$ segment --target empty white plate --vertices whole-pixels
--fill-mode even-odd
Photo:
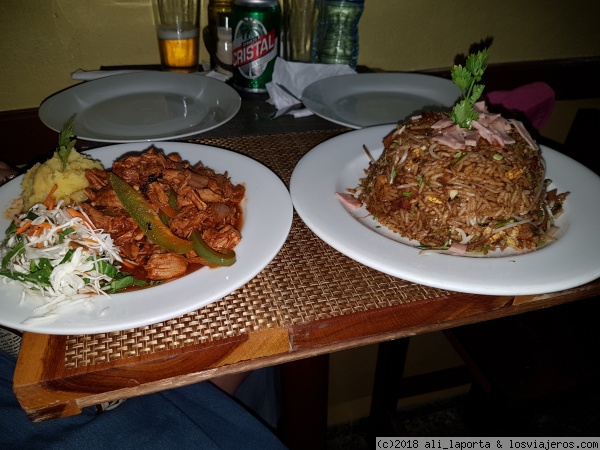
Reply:
[[[240,110],[241,98],[233,88],[218,80],[197,74],[162,72],[138,72],[111,76],[79,84],[51,96],[42,103],[39,110],[39,117],[44,124],[55,131],[61,131],[74,115],[74,134],[80,139],[95,141],[117,143],[158,141],[186,137],[213,129],[229,121]]]
[[[344,75],[326,78],[315,82],[305,88],[302,94],[302,100],[305,106],[318,116],[335,123],[355,129],[376,125],[395,123],[424,110],[449,110],[461,95],[460,89],[450,80],[435,76],[409,73],[374,73],[365,74]]]

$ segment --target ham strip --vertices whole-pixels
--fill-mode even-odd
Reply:
[[[458,125],[454,125],[456,126],[444,128],[441,135],[432,138],[432,140],[441,144],[446,145],[452,148],[457,149],[463,149],[466,147],[465,142],[463,130]]]
[[[431,125],[431,128],[436,129],[443,129],[448,127],[454,125],[454,122],[449,118],[445,118],[438,121]]]
[[[513,144],[516,142],[508,133],[513,126],[533,149],[538,149],[537,145],[525,128],[521,122],[514,120],[507,120],[499,114],[490,114],[484,102],[477,102],[474,106],[475,111],[479,112],[479,117],[475,120],[471,122],[472,130],[462,129],[449,118],[443,118],[434,123],[431,128],[439,131],[439,135],[432,137],[432,140],[448,147],[459,150],[465,149],[468,146],[476,146],[479,138],[485,139],[488,143],[502,146]]]
[[[433,137],[432,140],[442,145],[458,150],[464,149],[468,146],[473,147],[477,145],[477,142],[481,137],[491,144],[496,144],[502,147],[506,145],[514,144],[515,140],[509,136],[508,132],[514,127],[530,146],[534,149],[540,149],[521,122],[512,119],[508,120],[503,117],[499,114],[490,114],[487,109],[485,102],[481,101],[474,104],[474,109],[479,115],[478,119],[471,122],[472,130],[462,129],[448,117],[443,118],[432,124],[431,128],[435,130],[439,130],[439,134]],[[389,143],[393,139],[404,132],[405,127],[403,126],[390,135],[387,139]],[[414,116],[413,120],[420,116]]]
[[[476,129],[479,133],[481,137],[491,144],[494,142],[493,134],[489,129],[479,122],[477,121],[472,121],[471,123],[472,127]]]
[[[467,130],[464,136],[466,146],[473,146],[473,147],[477,145],[477,142],[480,136],[479,132],[476,130]]]
[[[520,134],[534,150],[539,150],[538,146],[524,126],[521,122],[513,119],[510,119],[510,123],[515,127]]]
[[[510,125],[506,128],[505,124],[501,122],[506,122],[507,125],[509,123],[503,119],[501,120],[497,120],[493,121],[490,125],[490,129],[492,129],[503,144],[501,145],[510,144],[514,144],[515,140],[508,135],[506,131],[510,130]]]
[[[342,193],[336,192],[335,194],[338,199],[347,211],[351,212],[361,207],[363,203],[352,195],[347,193]]]

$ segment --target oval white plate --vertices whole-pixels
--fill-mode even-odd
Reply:
[[[550,188],[556,187],[559,192],[571,191],[564,205],[564,214],[556,221],[561,230],[557,241],[539,250],[525,254],[495,253],[493,257],[474,258],[432,253],[421,255],[420,250],[402,241],[399,235],[375,226],[372,216],[358,219],[346,211],[334,194],[357,186],[369,161],[362,144],[369,148],[375,159],[383,152],[382,140],[395,126],[386,125],[352,131],[333,138],[315,147],[301,159],[292,174],[290,188],[293,204],[298,214],[314,233],[338,251],[367,266],[393,276],[424,285],[461,292],[492,295],[526,295],[553,292],[578,286],[600,277],[600,240],[597,235],[600,221],[600,208],[597,198],[600,188],[600,177],[583,165],[552,149],[542,146],[542,154],[547,164],[547,177],[553,181]]]
[[[202,75],[164,72],[141,72],[115,75],[79,84],[51,96],[42,103],[39,109],[39,116],[42,122],[51,129],[60,132],[75,114],[74,134],[80,139],[116,143],[166,140],[186,137],[213,129],[227,122],[236,115],[241,106],[241,98],[235,90],[223,82]]]
[[[453,106],[461,94],[460,90],[452,81],[439,77],[421,74],[403,73],[375,73],[367,74],[345,75],[327,78],[315,82],[305,88],[302,94],[302,100],[305,106],[318,116],[335,123],[355,129],[377,125],[395,123],[423,110],[448,109]]]
[[[288,190],[282,181],[269,169],[252,159],[227,150],[209,146],[184,143],[159,142],[155,143],[123,144],[104,147],[85,152],[103,163],[104,167],[110,167],[112,163],[126,153],[143,151],[153,145],[167,153],[178,153],[184,159],[193,164],[199,161],[220,173],[228,172],[232,182],[245,184],[246,197],[243,203],[244,213],[241,242],[235,248],[237,260],[233,266],[213,269],[204,267],[180,279],[147,289],[131,292],[115,294],[108,299],[102,296],[94,296],[90,306],[75,305],[63,310],[55,319],[24,324],[23,321],[31,316],[34,304],[19,305],[22,288],[0,284],[0,324],[19,330],[50,334],[76,334],[99,333],[122,330],[152,324],[188,313],[222,298],[248,282],[270,263],[280,250],[290,231],[293,209]],[[5,214],[14,199],[20,195],[21,176],[0,187],[0,210]],[[0,229],[4,230],[11,224],[3,215],[0,219]]]

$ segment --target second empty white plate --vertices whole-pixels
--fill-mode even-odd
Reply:
[[[302,100],[305,106],[318,116],[335,123],[355,129],[377,125],[396,123],[423,110],[448,109],[454,105],[461,94],[460,89],[450,80],[435,76],[409,73],[375,73],[367,74],[344,75],[322,79],[306,87],[302,94]]]

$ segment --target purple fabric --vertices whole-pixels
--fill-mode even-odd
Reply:
[[[511,90],[501,91],[494,91],[484,94],[485,100],[489,107],[490,111],[494,111],[493,105],[498,105],[507,110],[520,113],[526,117],[531,125],[537,130],[543,127],[551,117],[553,111],[555,100],[555,92],[548,84],[541,82],[534,82]]]

